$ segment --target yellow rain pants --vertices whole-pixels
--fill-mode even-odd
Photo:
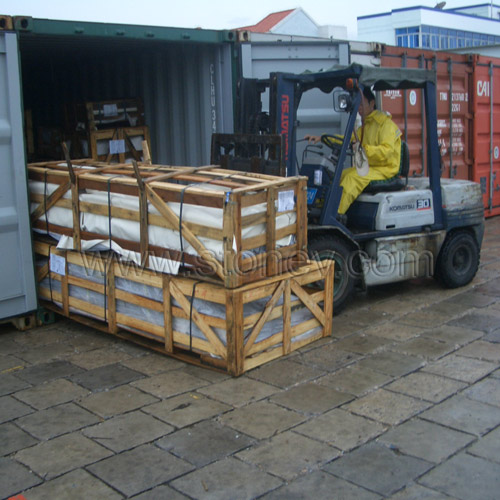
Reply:
[[[358,130],[358,135],[366,152],[370,168],[368,174],[362,178],[354,167],[348,168],[343,171],[340,184],[343,189],[338,211],[339,214],[345,214],[349,207],[371,181],[389,179],[397,174],[400,166],[401,144],[401,132],[388,114],[378,110],[375,110],[366,117],[364,125]]]

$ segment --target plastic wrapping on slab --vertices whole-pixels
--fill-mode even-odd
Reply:
[[[162,327],[164,326],[164,317],[163,313],[132,304],[121,300],[116,300],[116,311],[129,317]],[[115,278],[115,288],[117,289],[162,303],[163,299],[163,294],[161,289],[122,278]],[[101,293],[74,285],[69,285],[69,296],[99,307],[106,308],[106,296]],[[105,274],[97,269],[85,268],[68,262],[68,275],[105,286]],[[221,319],[225,319],[226,315],[225,305],[194,298],[193,307],[199,314]],[[172,325],[174,330],[201,339],[207,338],[193,321],[172,316]],[[281,317],[266,322],[256,339],[256,343],[263,341],[283,330],[283,320]],[[244,304],[243,315],[246,317],[263,312],[271,296]],[[291,315],[291,326],[293,327],[314,318],[313,314],[303,306],[292,310]],[[38,285],[44,289],[61,293],[61,282],[47,277]],[[213,327],[212,329],[223,344],[227,346],[226,331]],[[321,329],[317,327],[296,337],[294,341],[316,334]],[[244,330],[244,339],[250,335],[252,328]],[[282,296],[277,302],[275,307],[281,306],[283,302]],[[172,306],[180,308],[179,304],[173,299]],[[106,320],[106,317],[98,317],[87,314],[100,320]],[[291,302],[297,301],[296,297],[292,295]],[[44,261],[39,261],[37,265],[42,265]],[[86,314],[81,311],[75,311],[81,314]]]
[[[109,216],[80,212],[80,230],[103,235],[102,240],[82,241],[82,250],[89,251],[107,250],[111,249],[125,259],[141,264],[140,253],[124,249],[114,241],[110,242],[114,238],[140,243],[140,223],[115,217],[109,220]],[[169,202],[168,205],[179,218],[182,210],[182,221],[194,223],[221,230],[223,225],[223,209],[195,205],[183,203]],[[91,190],[79,194],[79,201],[105,206],[107,210],[108,206],[139,212],[139,199],[135,196]],[[198,255],[195,249],[183,238],[181,243],[179,231],[148,224],[149,243],[154,246],[165,248],[165,250],[183,251],[191,255]],[[42,218],[50,224],[68,228],[73,228],[73,214],[71,209],[55,206],[48,210]],[[148,268],[177,275],[180,263],[163,257],[151,256]],[[198,239],[208,252],[218,260],[222,262],[224,253],[223,242],[199,235]],[[30,180],[28,185],[31,193],[48,196],[57,189],[59,185]],[[276,220],[276,230],[282,229],[296,222],[296,212],[277,213]],[[261,223],[242,228],[242,239],[252,238],[266,233],[266,224]],[[257,205],[242,208],[242,217],[267,213],[267,203],[262,203]],[[58,241],[57,247],[61,249],[74,249],[71,237],[51,233]],[[277,248],[293,244],[295,240],[294,234],[276,241]],[[197,187],[205,186],[210,190],[224,190],[219,186],[197,183]],[[148,214],[160,215],[154,206],[148,203]],[[31,203],[32,212],[38,207],[39,203]],[[62,198],[71,199],[71,193],[67,192]],[[266,251],[263,247],[259,251]],[[235,242],[232,243],[235,251]],[[37,231],[43,233],[42,229]]]

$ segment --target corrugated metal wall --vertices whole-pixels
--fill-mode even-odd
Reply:
[[[84,40],[73,39],[69,42],[56,38],[33,37],[21,39],[21,53],[24,101],[25,109],[32,109],[34,123],[49,126],[62,126],[64,121],[64,105],[68,103],[139,97],[143,99],[146,124],[150,127],[153,162],[181,165],[201,165],[209,162],[211,133],[215,131],[225,132],[232,131],[232,77],[230,44],[158,43],[131,43],[102,40]]]

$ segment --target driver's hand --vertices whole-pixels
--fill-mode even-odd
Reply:
[[[307,134],[309,135],[305,135],[304,138],[306,140],[311,144],[316,144],[320,142],[321,141],[321,137],[319,136],[311,135]]]

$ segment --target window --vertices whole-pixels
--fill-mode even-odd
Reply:
[[[396,30],[397,40],[397,45],[407,47],[419,47],[437,49],[450,49],[468,47],[500,43],[500,36],[495,36],[479,33],[422,25],[420,29],[416,27],[402,28]]]

